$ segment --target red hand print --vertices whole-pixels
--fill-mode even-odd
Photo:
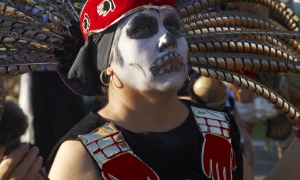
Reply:
[[[157,180],[159,179],[153,170],[151,169],[139,159],[135,156],[129,153],[125,153],[123,154],[118,156],[110,160],[103,164],[102,173],[103,176],[105,180],[149,180],[149,179],[153,180]]]
[[[211,134],[205,134],[205,141],[203,145],[202,161],[203,165],[203,170],[207,177],[211,177],[214,180],[222,179],[231,180],[232,178],[232,172],[236,167],[236,156],[234,151],[228,139],[218,136]]]

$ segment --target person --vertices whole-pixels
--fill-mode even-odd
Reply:
[[[53,148],[57,142],[61,138],[76,124],[85,116],[84,107],[82,96],[80,96],[71,91],[63,82],[56,71],[49,69],[41,70],[41,68],[36,71],[32,73],[32,85],[30,90],[32,106],[33,116],[34,137],[35,145],[39,148],[41,156],[46,160],[50,154]],[[42,164],[45,165],[45,160]]]
[[[47,169],[50,180],[61,179],[197,179],[254,179],[249,165],[239,150],[236,137],[223,113],[208,108],[186,100],[179,100],[177,94],[187,76],[187,66],[186,62],[188,50],[187,42],[180,32],[180,21],[173,0],[155,1],[123,1],[106,0],[102,1],[87,1],[81,13],[80,23],[87,42],[80,51],[69,73],[69,78],[92,85],[103,94],[102,86],[108,85],[108,103],[102,108],[93,110],[58,143],[48,161]],[[295,137],[289,148],[276,167],[266,179],[298,179],[300,175],[298,168],[300,164],[299,149],[300,138]],[[10,173],[0,168],[0,173]],[[17,169],[23,174],[26,170]],[[20,162],[30,163],[25,159]]]
[[[41,166],[43,160],[41,156],[38,156],[39,150],[36,146],[29,149],[29,143],[22,143],[20,138],[22,134],[26,131],[28,124],[26,116],[22,110],[18,105],[14,97],[10,96],[6,96],[7,92],[2,78],[0,78],[0,179],[24,179],[22,178],[32,179],[35,177]]]
[[[4,146],[0,146],[0,178],[1,180],[12,179],[34,179],[39,171],[42,165],[43,159],[41,156],[38,156],[39,151],[38,147],[34,146],[29,149],[29,144],[27,143],[21,143],[18,148],[17,148],[9,154],[5,156],[3,155],[6,149],[6,147]]]
[[[83,101],[81,96],[78,95],[73,92],[63,83],[53,67],[49,66],[38,68],[35,72],[28,73],[21,77],[19,103],[22,109],[26,114],[28,120],[29,126],[26,133],[22,137],[22,142],[26,142],[39,147],[40,153],[44,160],[43,166],[52,149],[60,138],[64,136],[68,131],[70,129],[83,118],[85,114]]]
[[[167,5],[161,6],[148,5],[143,9],[130,15],[117,24],[110,61],[104,71],[111,79],[107,82],[103,82],[109,84],[107,105],[92,112],[65,137],[58,144],[53,156],[49,158],[47,169],[50,179],[96,179],[102,176],[105,179],[186,179],[198,179],[215,177],[241,179],[243,174],[242,165],[242,157],[235,135],[230,130],[225,116],[221,113],[204,108],[189,101],[179,100],[176,93],[181,87],[187,76],[187,67],[186,60],[188,49],[186,41],[180,32],[180,20],[172,2],[170,0]],[[86,47],[79,53],[78,57],[86,51],[87,44],[92,40],[99,38],[98,34],[87,37]],[[220,166],[224,171],[215,167],[210,168],[210,161]],[[218,126],[206,123],[204,119],[213,123],[222,124],[223,130]],[[72,68],[76,68],[76,61],[82,61],[83,58],[77,58]],[[222,158],[216,159],[216,154],[221,154]],[[214,145],[213,141],[220,141],[219,145]],[[78,77],[79,72],[75,71],[74,77]],[[72,140],[76,140],[79,135],[82,142]],[[89,134],[96,129],[99,133]],[[203,162],[205,170],[200,170]],[[211,132],[204,127],[212,128]],[[201,131],[206,135],[202,138]],[[79,157],[74,163],[74,157]],[[201,151],[203,147],[203,155],[202,159]],[[72,153],[65,154],[73,149]],[[87,3],[85,7],[92,6]],[[99,74],[101,79],[104,74]],[[93,17],[89,13],[87,17]],[[194,137],[190,141],[188,137]],[[72,171],[66,171],[71,167]],[[71,68],[70,77],[73,73]],[[194,119],[196,115],[198,122]],[[84,9],[81,13],[86,13]]]
[[[19,102],[22,108],[28,117],[30,125],[25,135],[28,139],[23,138],[24,142],[28,142],[39,147],[40,153],[44,160],[48,158],[52,149],[60,138],[71,128],[85,116],[84,105],[82,96],[76,94],[67,87],[61,79],[58,73],[56,72],[57,66],[49,64],[38,68],[27,76],[21,77],[20,96],[20,100]],[[30,8],[25,4],[24,8],[28,9],[31,13],[35,15],[38,13],[37,8]],[[50,17],[44,17],[43,21],[47,22]],[[45,166],[45,161],[43,163]]]

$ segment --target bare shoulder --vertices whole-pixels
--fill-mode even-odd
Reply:
[[[97,177],[97,173],[90,157],[84,146],[82,145],[80,141],[65,141],[60,147],[57,153],[50,171],[49,176],[51,180],[57,180],[55,179],[64,180],[68,180],[73,179],[71,180],[82,179],[89,179],[93,180],[100,179],[100,177]]]
[[[244,174],[243,180],[254,180],[254,177],[250,166],[245,156],[243,154],[243,160]]]

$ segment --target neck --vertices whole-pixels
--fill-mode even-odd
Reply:
[[[106,107],[99,111],[99,114],[106,119],[122,127],[134,132],[146,132],[150,131],[155,132],[160,132],[167,131],[174,128],[178,126],[187,118],[188,114],[188,110],[185,105],[181,103],[177,96],[177,91],[167,92],[169,93],[163,92],[154,91],[148,92],[141,92],[128,88],[123,88],[121,89],[113,87],[110,87],[109,92],[109,101]]]

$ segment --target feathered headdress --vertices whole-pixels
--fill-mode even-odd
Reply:
[[[93,32],[105,32],[121,18],[133,12],[140,7],[172,7],[177,9],[182,18],[182,24],[181,31],[187,40],[189,48],[188,64],[203,76],[227,82],[244,87],[262,96],[283,110],[289,118],[289,122],[292,126],[300,115],[298,110],[284,98],[266,86],[247,76],[235,71],[272,72],[289,72],[300,73],[299,55],[300,49],[299,40],[300,36],[299,29],[299,19],[291,10],[278,0],[238,0],[240,1],[257,3],[266,6],[284,22],[286,27],[271,19],[250,13],[232,11],[203,13],[209,8],[231,2],[237,2],[237,0],[174,0],[117,0],[89,0],[85,5],[85,0],[2,0],[0,4],[1,37],[0,42],[0,76],[16,75],[35,70],[39,65],[57,64],[59,73],[69,86],[77,92],[82,86],[66,78],[69,71],[80,48]],[[97,26],[93,23],[100,16],[110,20],[107,24]],[[95,95],[91,92],[82,94]],[[91,16],[91,9],[94,9]],[[84,37],[80,32],[81,28]]]

